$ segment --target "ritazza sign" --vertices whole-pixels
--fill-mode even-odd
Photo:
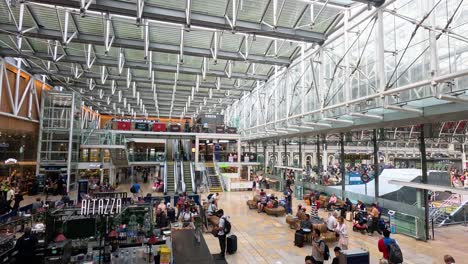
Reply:
[[[112,215],[121,213],[122,209],[122,198],[102,198],[100,199],[86,199],[82,200],[81,205],[81,215],[85,216],[92,215]]]

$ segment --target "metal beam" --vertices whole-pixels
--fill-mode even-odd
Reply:
[[[70,72],[66,72],[62,71],[52,70],[48,72],[42,69],[33,68],[29,72],[33,74],[50,75],[54,75],[60,77],[67,77],[74,78],[74,75]],[[81,78],[88,79],[100,79],[101,75],[96,73],[86,72],[82,74]],[[246,88],[238,87],[227,85],[221,85],[220,89],[227,90],[231,90],[250,91],[250,88]],[[107,80],[114,80],[124,82],[126,82],[126,77],[122,76],[108,75]],[[147,83],[151,84],[151,80],[147,78],[135,77],[131,79],[137,83]],[[155,80],[156,85],[157,84],[170,85],[174,85],[174,80]],[[177,86],[184,86],[191,87],[196,84],[188,81],[177,81]],[[214,84],[208,83],[202,83],[199,87],[206,88],[216,88]]]
[[[277,38],[289,40],[310,42],[322,44],[325,40],[324,34],[305,30],[295,30],[291,28],[277,26],[279,27],[274,29],[264,24],[253,22],[236,20],[236,27],[234,31],[231,26],[223,16],[213,16],[192,12],[191,17],[191,27],[197,26],[204,28],[233,32],[254,32],[258,36]],[[87,10],[115,14],[134,18],[137,11],[137,4],[129,2],[110,0],[95,0],[88,8]],[[178,24],[186,26],[186,15],[185,10],[176,10],[153,6],[145,6],[141,18]],[[80,8],[80,2],[68,0],[32,0],[31,2],[61,6],[71,8]]]
[[[54,61],[52,57],[49,54],[36,52],[36,53],[25,52],[21,53],[11,49],[2,49],[0,52],[0,56],[4,56],[24,58],[36,58],[49,61]],[[268,80],[268,76],[264,75],[255,75],[233,72],[231,78],[266,81]],[[69,55],[60,59],[60,62],[74,63],[83,65],[87,63],[86,57],[78,56],[73,56]],[[93,63],[93,65],[112,67],[119,67],[117,59],[100,59],[96,58]],[[145,63],[126,60],[124,65],[129,68],[136,69],[147,70],[149,66]],[[154,64],[152,69],[156,71],[167,72],[177,72],[177,67],[175,66],[158,64]],[[195,68],[179,66],[178,70],[180,74],[184,74],[197,75],[201,74],[201,70],[199,68]],[[206,74],[210,76],[226,78],[225,71],[208,70]]]
[[[259,55],[249,54],[247,59],[237,52],[231,52],[219,50],[217,56],[218,59],[238,61],[245,61],[266,64],[284,66],[289,66],[291,62],[289,58],[283,57],[276,58]],[[24,33],[23,36],[49,40],[62,40],[63,35],[60,31],[41,28],[37,28]],[[79,33],[76,37],[72,38],[71,43],[80,43],[104,46],[105,40],[105,36],[94,35],[92,34]],[[118,48],[118,47],[128,49],[145,50],[145,42],[140,40],[117,38],[115,37],[111,46]],[[158,43],[148,43],[148,50],[150,51],[174,54],[180,54],[180,46]],[[184,54],[188,56],[203,57],[211,57],[211,50],[209,49],[199,48],[184,46]],[[0,28],[1,30],[13,33],[17,33],[17,28],[13,25],[0,23]],[[70,33],[67,37],[71,37]]]

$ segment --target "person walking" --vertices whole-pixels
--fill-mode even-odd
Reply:
[[[133,195],[133,198],[136,202],[138,200],[140,191],[141,188],[139,184],[135,181],[135,182],[130,189],[130,191]]]
[[[25,227],[23,236],[20,237],[17,242],[15,246],[15,247],[18,251],[18,253],[16,257],[16,261],[15,263],[21,264],[25,264],[36,263],[35,257],[35,253],[34,252],[38,242],[37,238],[33,235],[31,233],[31,228],[29,227]]]
[[[6,199],[8,206],[10,210],[13,208],[13,204],[15,196],[15,191],[13,187],[9,187],[9,188],[6,194]]]
[[[314,229],[312,235],[312,253],[311,255],[314,261],[312,262],[315,264],[322,264],[324,263],[325,249],[325,243],[324,241],[320,239],[320,230],[316,229]]]
[[[380,213],[375,203],[373,203],[372,206],[371,213],[370,211],[371,219],[371,226],[369,227],[369,231],[368,235],[371,236],[375,233],[373,232],[376,231],[380,234],[382,234],[378,227],[379,217],[380,219]]]
[[[24,201],[23,197],[22,193],[21,193],[19,188],[18,187],[15,189],[14,200],[14,204],[12,208],[13,211],[18,211],[20,206],[20,203],[23,199]]]
[[[219,223],[217,228],[218,232],[217,234],[221,251],[220,254],[220,259],[224,259],[225,258],[226,248],[226,238],[225,229],[226,217],[224,214],[224,213],[223,209],[219,209],[221,210],[218,210],[217,214],[219,217]]]
[[[339,218],[338,216],[338,222],[335,231],[336,233],[339,237],[338,243],[340,248],[344,250],[347,250],[348,248],[348,236],[347,227],[345,223],[344,224],[344,219],[341,215]]]

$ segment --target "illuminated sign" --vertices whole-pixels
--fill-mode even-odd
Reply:
[[[122,198],[101,198],[99,199],[83,199],[81,203],[81,215],[87,216],[90,215],[110,215],[117,214],[121,213],[122,209]]]
[[[10,158],[4,161],[6,162],[3,163],[8,164],[16,164],[17,162],[17,160],[13,158]]]

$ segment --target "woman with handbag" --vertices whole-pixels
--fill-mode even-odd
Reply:
[[[344,219],[341,215],[339,218],[338,216],[338,223],[335,229],[335,231],[338,237],[338,243],[340,248],[344,250],[347,250],[348,248],[348,234],[346,224],[344,223]]]

